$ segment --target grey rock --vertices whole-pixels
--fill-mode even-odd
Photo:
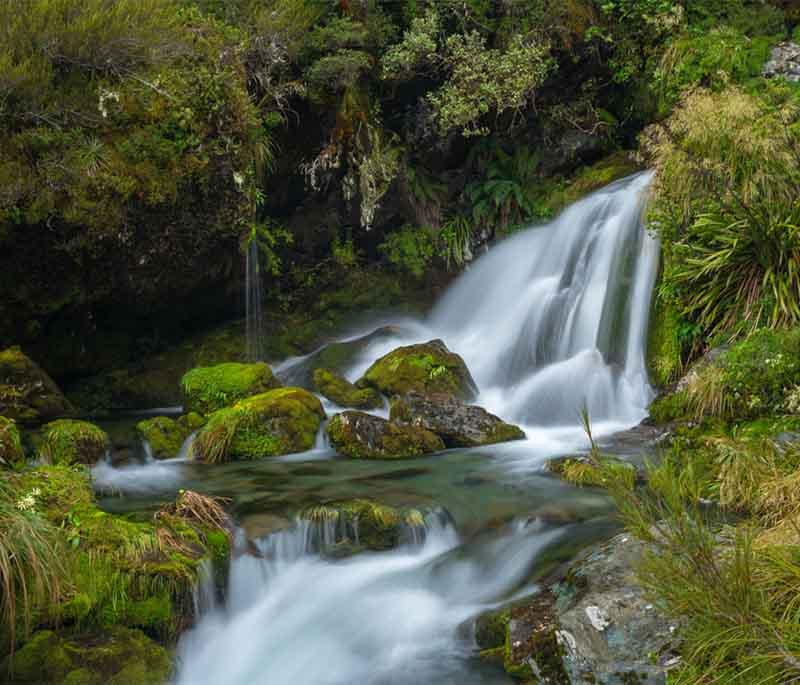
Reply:
[[[762,70],[762,75],[769,78],[781,77],[791,82],[796,82],[800,81],[800,45],[793,42],[783,42],[772,48],[771,57]]]

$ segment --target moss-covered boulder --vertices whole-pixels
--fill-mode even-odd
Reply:
[[[14,421],[0,415],[0,466],[12,466],[24,462],[25,457],[22,445],[21,435]]]
[[[160,640],[172,641],[193,617],[193,593],[205,559],[213,560],[218,586],[222,586],[230,548],[226,515],[219,502],[190,491],[181,492],[175,502],[159,510],[153,518],[140,520],[108,513],[97,506],[89,472],[85,467],[58,465],[8,473],[0,496],[12,507],[24,503],[26,516],[35,519],[39,530],[49,529],[48,540],[55,537],[59,586],[50,594],[30,606],[33,625],[58,628],[61,635],[105,631],[117,626],[137,628]],[[17,636],[24,634],[24,626],[18,625]]]
[[[359,409],[374,409],[383,406],[383,398],[374,388],[368,387],[360,388],[346,380],[343,376],[329,369],[321,368],[315,370],[313,374],[313,382],[316,389],[323,396],[341,406]]]
[[[468,405],[452,396],[444,395],[433,395],[427,396],[416,393],[411,393],[392,401],[389,419],[399,424],[423,428],[436,434],[442,439],[447,447],[475,447],[526,438],[524,431],[517,426],[506,423],[496,416],[477,406]]]
[[[214,412],[198,435],[193,445],[193,453],[199,460],[212,463],[241,459],[253,459],[305,451],[313,447],[320,424],[326,416],[319,399],[311,393],[300,388],[277,388],[277,389],[239,401],[233,406]]]
[[[477,395],[477,387],[463,359],[458,355],[450,351],[441,340],[433,340],[426,343],[400,347],[377,360],[357,383],[359,387],[374,387],[387,396],[396,396],[416,392],[423,394],[448,394],[468,401]]]
[[[369,414],[357,411],[347,411],[337,415],[330,421],[327,430],[331,443],[340,454],[353,458],[376,459],[398,459],[416,457],[439,451],[445,448],[443,441],[435,434],[423,428],[412,426],[400,425]]]
[[[622,482],[627,488],[632,488],[640,477],[637,468],[631,463],[610,455],[599,455],[593,458],[583,455],[579,455],[552,459],[547,463],[547,467],[550,472],[575,485],[594,487],[607,487],[613,482]]]
[[[37,423],[72,414],[74,410],[53,380],[33,361],[24,354],[18,346],[0,351],[0,415],[25,424]]]
[[[268,365],[264,363],[245,364],[245,363],[230,362],[209,367],[200,367],[193,369],[184,375],[181,381],[184,409],[188,412],[195,412],[205,415],[231,405],[244,398],[264,393],[281,385]]]
[[[0,665],[3,675],[8,674],[12,681],[20,683],[79,685],[165,685],[169,680],[172,668],[171,660],[167,650],[139,630],[115,626],[105,632],[66,638],[50,630],[37,631],[15,654]]]
[[[314,527],[311,532],[312,542],[318,546],[322,552],[330,556],[348,556],[366,549],[379,551],[393,548],[400,544],[412,542],[423,538],[425,529],[425,514],[420,509],[385,505],[368,499],[342,500],[309,507],[300,512],[300,518],[311,522]]]
[[[139,438],[148,444],[153,457],[157,459],[169,459],[177,456],[189,435],[200,428],[205,424],[205,418],[193,411],[176,419],[162,416],[156,417],[139,422],[136,426],[136,431]]]
[[[61,419],[47,424],[43,427],[38,440],[38,454],[45,463],[54,465],[65,464],[95,464],[105,456],[110,446],[109,436],[99,427],[89,422],[66,419]]]

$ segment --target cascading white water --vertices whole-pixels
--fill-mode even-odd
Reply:
[[[507,420],[534,427],[578,425],[581,410],[586,406],[594,422],[606,422],[615,430],[636,424],[644,417],[653,393],[648,382],[644,355],[650,298],[658,268],[659,244],[643,227],[642,214],[652,173],[641,173],[617,182],[572,205],[550,223],[528,229],[500,243],[473,265],[444,296],[425,323],[408,323],[402,336],[384,337],[367,347],[347,374],[356,378],[377,358],[397,346],[439,337],[452,349],[464,357],[481,391],[478,402]]]
[[[225,609],[211,606],[198,627],[183,637],[178,651],[179,685],[287,685],[293,683],[333,685],[448,682],[470,684],[499,682],[485,679],[478,666],[473,672],[464,669],[465,657],[473,646],[467,634],[461,641],[453,638],[461,624],[523,584],[538,553],[560,536],[560,530],[540,531],[534,526],[516,525],[505,537],[479,545],[470,559],[456,552],[460,539],[451,524],[435,517],[428,519],[425,542],[387,552],[366,554],[332,563],[315,553],[307,524],[266,537],[259,545],[259,556],[242,555],[231,564],[230,592]]]
[[[524,424],[531,440],[520,445],[528,463],[537,448],[551,454],[580,445],[579,412],[586,406],[594,422],[605,422],[609,431],[632,426],[644,417],[651,396],[644,356],[648,311],[657,268],[659,244],[643,230],[641,216],[651,175],[646,173],[620,181],[575,204],[550,223],[524,231],[495,247],[456,282],[426,322],[405,322],[401,328],[368,340],[346,374],[355,379],[377,358],[397,346],[439,337],[467,361],[481,392],[478,402],[506,419]],[[181,639],[178,684],[303,685],[410,685],[420,683],[508,683],[502,672],[487,673],[469,657],[473,646],[459,629],[465,620],[520,589],[540,551],[562,533],[519,524],[489,542],[465,548],[451,522],[429,522],[423,543],[331,563],[318,553],[306,526],[274,534],[260,544],[260,558],[246,554],[233,561],[226,607],[209,606],[196,628]],[[276,369],[288,378],[308,360],[292,359]]]

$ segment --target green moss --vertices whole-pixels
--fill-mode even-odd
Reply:
[[[199,433],[193,448],[196,456],[203,461],[216,462],[240,459],[254,459],[308,450],[313,447],[320,424],[325,416],[321,403],[314,395],[301,388],[278,388],[243,400],[232,407],[220,410],[210,416],[206,425]]]
[[[168,417],[156,417],[139,422],[136,426],[137,433],[141,439],[147,441],[154,457],[158,459],[166,459],[176,457],[184,443],[191,433],[197,430],[205,424],[205,419],[199,414],[192,412],[175,420]]]
[[[549,462],[550,471],[557,474],[566,481],[579,486],[607,487],[611,481],[621,481],[628,489],[632,489],[638,476],[634,465],[615,457],[603,455],[598,458],[599,464],[587,458],[583,457],[560,459]]]
[[[103,633],[82,635],[72,638],[64,638],[51,631],[39,631],[22,647],[6,665],[14,682],[39,683],[71,683],[75,685],[92,685],[96,683],[123,685],[159,685],[168,681],[171,671],[171,661],[166,650],[139,631],[117,627]]]
[[[398,348],[376,361],[366,372],[364,376],[356,385],[374,387],[387,396],[403,395],[412,392],[427,394],[441,393],[455,396],[461,399],[470,399],[475,396],[476,386],[466,365],[460,356],[449,351],[441,340],[434,340],[427,343],[407,346]]]
[[[443,450],[445,446],[442,440],[435,434],[423,428],[397,424],[365,413],[354,411],[347,411],[333,417],[327,427],[327,432],[332,444],[340,454],[353,458],[366,459],[400,459],[417,457]]]
[[[673,382],[677,381],[683,369],[682,347],[679,334],[680,317],[674,307],[656,294],[653,303],[650,316],[647,349],[647,365],[651,381],[658,387],[664,387]]]
[[[269,367],[263,363],[247,364],[231,362],[210,367],[200,367],[193,369],[184,375],[181,381],[184,398],[184,406],[187,411],[208,414],[230,405],[244,398],[265,392],[280,385]]]
[[[677,420],[687,419],[692,416],[693,411],[690,397],[688,393],[683,391],[666,394],[656,399],[649,407],[649,412],[652,419],[658,424],[662,424]]]
[[[65,548],[63,593],[58,603],[48,607],[41,614],[39,622],[55,621],[79,631],[106,630],[118,625],[142,628],[149,635],[165,640],[173,639],[192,610],[192,594],[203,559],[210,558],[223,565],[229,552],[226,534],[205,524],[163,511],[152,521],[137,521],[105,512],[97,508],[88,472],[82,467],[61,465],[40,468],[11,475],[10,487],[21,496],[33,492],[34,508],[60,531]]]
[[[545,193],[540,201],[547,214],[555,214],[567,206],[579,200],[589,194],[617,180],[634,173],[642,168],[635,162],[631,153],[624,151],[618,151],[596,163],[582,168],[568,180],[551,183],[549,190],[545,184]]]
[[[25,459],[20,433],[14,421],[0,415],[0,466],[13,466],[23,463]]]
[[[328,399],[343,407],[350,407],[364,409],[374,409],[383,406],[383,400],[378,392],[372,388],[359,388],[332,370],[324,368],[314,370],[313,381],[317,391]]]
[[[42,429],[41,440],[38,451],[41,458],[47,463],[56,465],[63,464],[93,464],[104,457],[110,445],[108,435],[96,425],[82,421],[63,419],[46,424]]]
[[[338,556],[355,553],[364,549],[380,551],[393,548],[413,537],[408,535],[412,530],[424,527],[424,516],[420,510],[411,508],[397,508],[366,499],[353,499],[309,507],[300,512],[300,517],[316,523],[335,522],[339,537],[335,542],[335,547],[324,551]]]
[[[475,631],[475,638],[477,646],[482,650],[499,648],[504,649],[506,638],[506,633],[510,617],[510,610],[506,607],[481,614],[476,620]]]

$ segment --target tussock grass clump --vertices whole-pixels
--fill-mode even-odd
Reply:
[[[181,490],[175,502],[164,507],[156,514],[156,521],[166,515],[177,517],[183,520],[212,530],[229,531],[231,523],[230,519],[224,507],[229,501],[225,498],[208,496],[189,490]]]
[[[109,445],[109,437],[103,430],[93,424],[82,421],[63,419],[46,424],[43,429],[43,439],[39,451],[39,455],[44,462],[51,465],[90,464],[94,464],[105,455]]]
[[[17,632],[20,624],[26,634],[30,631],[33,613],[47,604],[53,604],[58,601],[64,584],[65,572],[63,561],[63,548],[59,530],[37,512],[35,508],[41,492],[34,488],[22,496],[5,482],[0,480],[0,622],[7,629],[12,652],[16,642]]]

